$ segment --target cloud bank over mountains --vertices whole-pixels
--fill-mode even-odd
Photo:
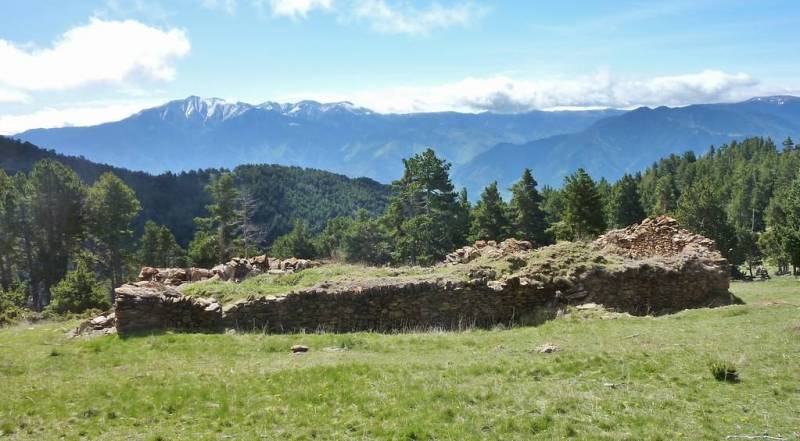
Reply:
[[[310,97],[324,101],[348,100],[381,113],[404,113],[442,111],[480,112],[485,111],[504,113],[524,112],[534,110],[604,108],[629,108],[641,106],[680,106],[698,103],[737,101],[748,98],[763,92],[759,81],[745,73],[728,73],[716,70],[705,70],[700,72],[680,75],[630,79],[616,78],[607,72],[576,79],[547,79],[539,80],[517,79],[502,75],[470,78],[455,82],[427,87],[401,87],[346,94],[327,94],[322,92],[305,95],[288,95],[288,99],[300,99]]]

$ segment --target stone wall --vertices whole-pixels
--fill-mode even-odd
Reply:
[[[563,278],[544,283],[524,277],[512,277],[501,281],[481,279],[464,282],[439,281],[374,284],[368,287],[350,286],[335,289],[313,288],[273,298],[259,298],[238,302],[223,309],[212,300],[189,298],[166,286],[152,283],[142,287],[127,286],[117,290],[117,328],[122,334],[144,330],[174,329],[181,331],[219,331],[226,329],[275,333],[322,330],[335,332],[404,330],[435,327],[440,328],[488,327],[498,324],[539,324],[570,304],[597,303],[618,311],[637,315],[670,313],[688,308],[727,305],[737,301],[728,291],[728,279],[724,270],[709,270],[702,261],[689,259],[677,267],[648,261],[627,265],[612,271],[590,269],[574,278]]]
[[[115,312],[117,331],[121,334],[128,334],[143,331],[174,330],[179,331],[206,332],[214,332],[223,330],[223,317],[221,305],[210,299],[201,299],[184,296],[173,288],[158,282],[136,282],[116,289]]]
[[[593,243],[562,244],[535,250],[526,242],[510,240],[500,243],[480,242],[452,253],[444,264],[424,277],[390,277],[360,280],[345,279],[274,297],[252,298],[223,307],[214,300],[187,297],[166,284],[152,281],[126,285],[116,290],[115,319],[119,333],[172,329],[180,331],[221,331],[229,329],[275,333],[305,331],[378,331],[441,328],[489,327],[498,324],[536,324],[553,316],[565,307],[593,303],[618,311],[637,315],[670,313],[689,308],[726,305],[739,302],[729,291],[729,265],[708,239],[680,229],[673,218],[659,217],[625,229],[609,232]]]

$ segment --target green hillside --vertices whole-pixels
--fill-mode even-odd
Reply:
[[[121,339],[117,336],[70,340],[64,334],[75,322],[23,325],[0,329],[0,432],[11,439],[146,439],[349,439],[444,440],[521,439],[722,439],[734,435],[766,435],[795,440],[800,422],[800,315],[800,286],[793,277],[764,282],[734,283],[732,289],[747,305],[687,311],[659,318],[576,312],[538,327],[478,331],[395,334],[209,335],[167,334]],[[735,365],[740,383],[717,382],[708,366],[714,360]],[[296,343],[311,347],[308,354],[292,355],[289,348]],[[547,355],[536,350],[547,342],[561,349]]]

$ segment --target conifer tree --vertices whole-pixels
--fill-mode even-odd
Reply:
[[[565,209],[563,222],[576,239],[586,239],[600,234],[606,230],[606,222],[604,214],[604,203],[595,183],[584,169],[581,168],[576,172],[565,179],[565,185],[563,190]]]
[[[185,252],[176,241],[175,237],[168,227],[156,224],[155,222],[148,220],[144,226],[144,231],[139,243],[139,262],[144,266],[163,267],[180,267],[186,265]]]
[[[471,212],[472,208],[468,198],[467,188],[462,188],[458,196],[456,218],[454,228],[454,247],[461,247],[467,243],[470,234],[471,218]]]
[[[497,183],[495,182],[486,187],[474,209],[471,233],[473,240],[488,240],[501,241],[507,238],[511,226],[508,217],[508,209],[499,192],[497,187]]]
[[[713,185],[710,179],[706,177],[695,182],[681,195],[676,210],[676,217],[684,227],[694,232],[705,236],[714,239],[720,252],[736,264],[742,263],[734,254],[736,242],[736,236],[734,228],[728,223],[727,216],[719,198],[715,193]]]
[[[456,194],[449,176],[450,163],[437,157],[431,148],[404,161],[404,177],[392,183],[393,193],[385,220],[397,246],[392,256],[397,263],[428,263],[441,258],[462,240],[458,226],[459,207],[456,198]]]
[[[794,142],[790,136],[784,140],[782,144],[784,148],[784,151],[789,151],[794,150],[795,146]]]
[[[70,257],[76,250],[84,234],[84,214],[83,205],[86,189],[75,172],[57,161],[47,159],[37,163],[31,171],[26,183],[26,191],[29,199],[31,236],[35,259],[33,270],[42,286],[31,286],[36,309],[40,309],[50,301],[50,289],[66,275]]]
[[[617,227],[624,227],[641,222],[646,217],[643,209],[636,179],[629,174],[625,174],[612,188],[609,205],[610,219],[612,226]]]
[[[546,231],[547,225],[545,219],[545,214],[541,207],[542,201],[542,197],[536,188],[537,183],[532,174],[530,169],[526,168],[520,180],[512,186],[511,190],[512,196],[510,207],[511,219],[513,226],[514,234],[517,238],[530,241],[536,246],[546,245],[549,241]]]
[[[311,233],[310,233],[308,225],[305,221],[295,220],[291,232],[279,237],[272,246],[272,255],[281,258],[290,258],[292,257],[306,259],[313,259],[316,255],[316,251]]]
[[[210,216],[205,218],[194,218],[197,229],[195,236],[189,246],[189,254],[192,261],[199,266],[209,267],[221,262],[225,262],[232,256],[234,249],[234,242],[237,229],[237,201],[239,201],[239,192],[235,185],[234,175],[228,171],[217,176],[206,186],[206,190],[211,197],[212,203],[206,207]]]
[[[113,289],[121,285],[123,281],[125,260],[129,257],[129,250],[132,243],[133,233],[131,223],[141,210],[141,205],[132,189],[112,173],[108,172],[102,175],[93,186],[89,188],[86,201],[89,231],[100,246],[98,251],[104,257],[100,261],[110,276],[112,284],[112,290],[111,297],[113,302]]]
[[[656,198],[653,214],[658,215],[673,213],[677,205],[678,195],[678,191],[676,187],[674,178],[672,174],[668,174],[658,179],[655,190]]]

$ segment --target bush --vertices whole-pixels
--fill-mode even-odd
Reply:
[[[734,364],[732,363],[719,360],[709,362],[709,368],[712,374],[717,381],[722,381],[732,383],[737,383],[740,381],[737,370]]]
[[[111,307],[107,289],[102,283],[98,282],[95,274],[85,259],[79,259],[75,269],[67,273],[65,277],[52,290],[52,298],[47,310],[61,314],[69,313],[80,313],[89,309],[98,309],[105,310]]]
[[[17,285],[6,291],[0,290],[0,325],[3,325],[11,323],[15,321],[26,313],[26,302],[27,296],[25,288],[23,285]]]

